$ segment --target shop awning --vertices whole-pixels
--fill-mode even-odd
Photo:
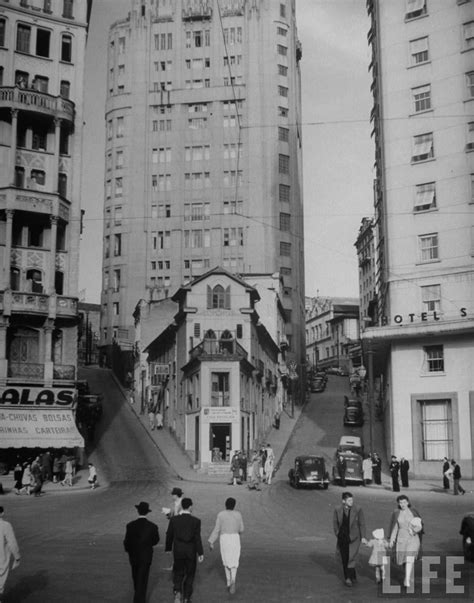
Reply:
[[[76,426],[72,409],[57,410],[37,409],[20,409],[9,407],[0,409],[0,448],[17,448],[26,447],[31,448],[35,447],[46,448],[63,448],[84,447],[84,441]]]

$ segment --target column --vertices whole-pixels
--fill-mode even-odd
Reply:
[[[369,440],[370,452],[374,452],[374,438],[373,440],[374,432],[374,399],[373,401],[374,393],[374,378],[373,359],[374,351],[369,347],[367,351],[368,371],[368,395],[369,417]]]
[[[11,261],[12,239],[12,228],[13,222],[14,210],[7,209],[5,213],[6,215],[6,229],[5,244],[3,262],[3,268],[0,288],[4,290],[5,289],[10,288],[10,267]]]
[[[11,131],[10,153],[9,160],[10,182],[13,187],[15,184],[15,169],[16,163],[17,139],[18,109],[11,109],[12,124]]]
[[[53,379],[53,372],[54,364],[52,360],[52,339],[53,325],[51,320],[47,320],[44,326],[44,373],[45,385],[52,385]]]
[[[48,295],[55,293],[55,283],[56,261],[57,232],[58,216],[50,216],[51,227],[50,248],[51,248],[50,255],[50,270],[48,286]]]
[[[49,186],[47,190],[58,191],[59,179],[59,162],[60,140],[61,126],[62,120],[56,117],[54,120],[55,131],[55,135],[54,156],[54,160],[55,172],[53,176],[55,180],[50,187]]]
[[[6,357],[6,351],[7,331],[9,323],[9,319],[6,317],[2,317],[0,320],[0,384],[5,384],[8,376],[8,360]]]

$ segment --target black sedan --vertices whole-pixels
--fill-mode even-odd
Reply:
[[[321,486],[325,489],[327,489],[329,484],[329,474],[326,469],[324,457],[322,457],[311,455],[303,455],[295,457],[294,467],[290,469],[288,474],[290,485],[296,488],[304,486]]]
[[[344,425],[349,426],[362,426],[364,422],[362,407],[360,404],[353,404],[345,406],[344,414]]]

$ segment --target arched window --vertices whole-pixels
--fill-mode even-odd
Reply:
[[[41,270],[33,269],[28,270],[26,275],[27,279],[30,283],[30,288],[31,292],[38,293],[43,293],[42,276]]]
[[[210,309],[230,309],[230,285],[225,290],[223,286],[218,284],[212,288],[208,285],[207,292],[207,307]]]
[[[230,331],[226,330],[224,330],[221,335],[220,340],[220,347],[222,352],[227,352],[231,354],[233,353],[233,337]]]

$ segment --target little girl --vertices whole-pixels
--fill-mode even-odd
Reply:
[[[384,536],[384,528],[376,529],[372,532],[373,538],[367,542],[367,546],[373,548],[368,564],[375,567],[375,575],[376,583],[380,583],[385,577],[385,566],[388,562],[388,558],[387,551],[389,544]]]

